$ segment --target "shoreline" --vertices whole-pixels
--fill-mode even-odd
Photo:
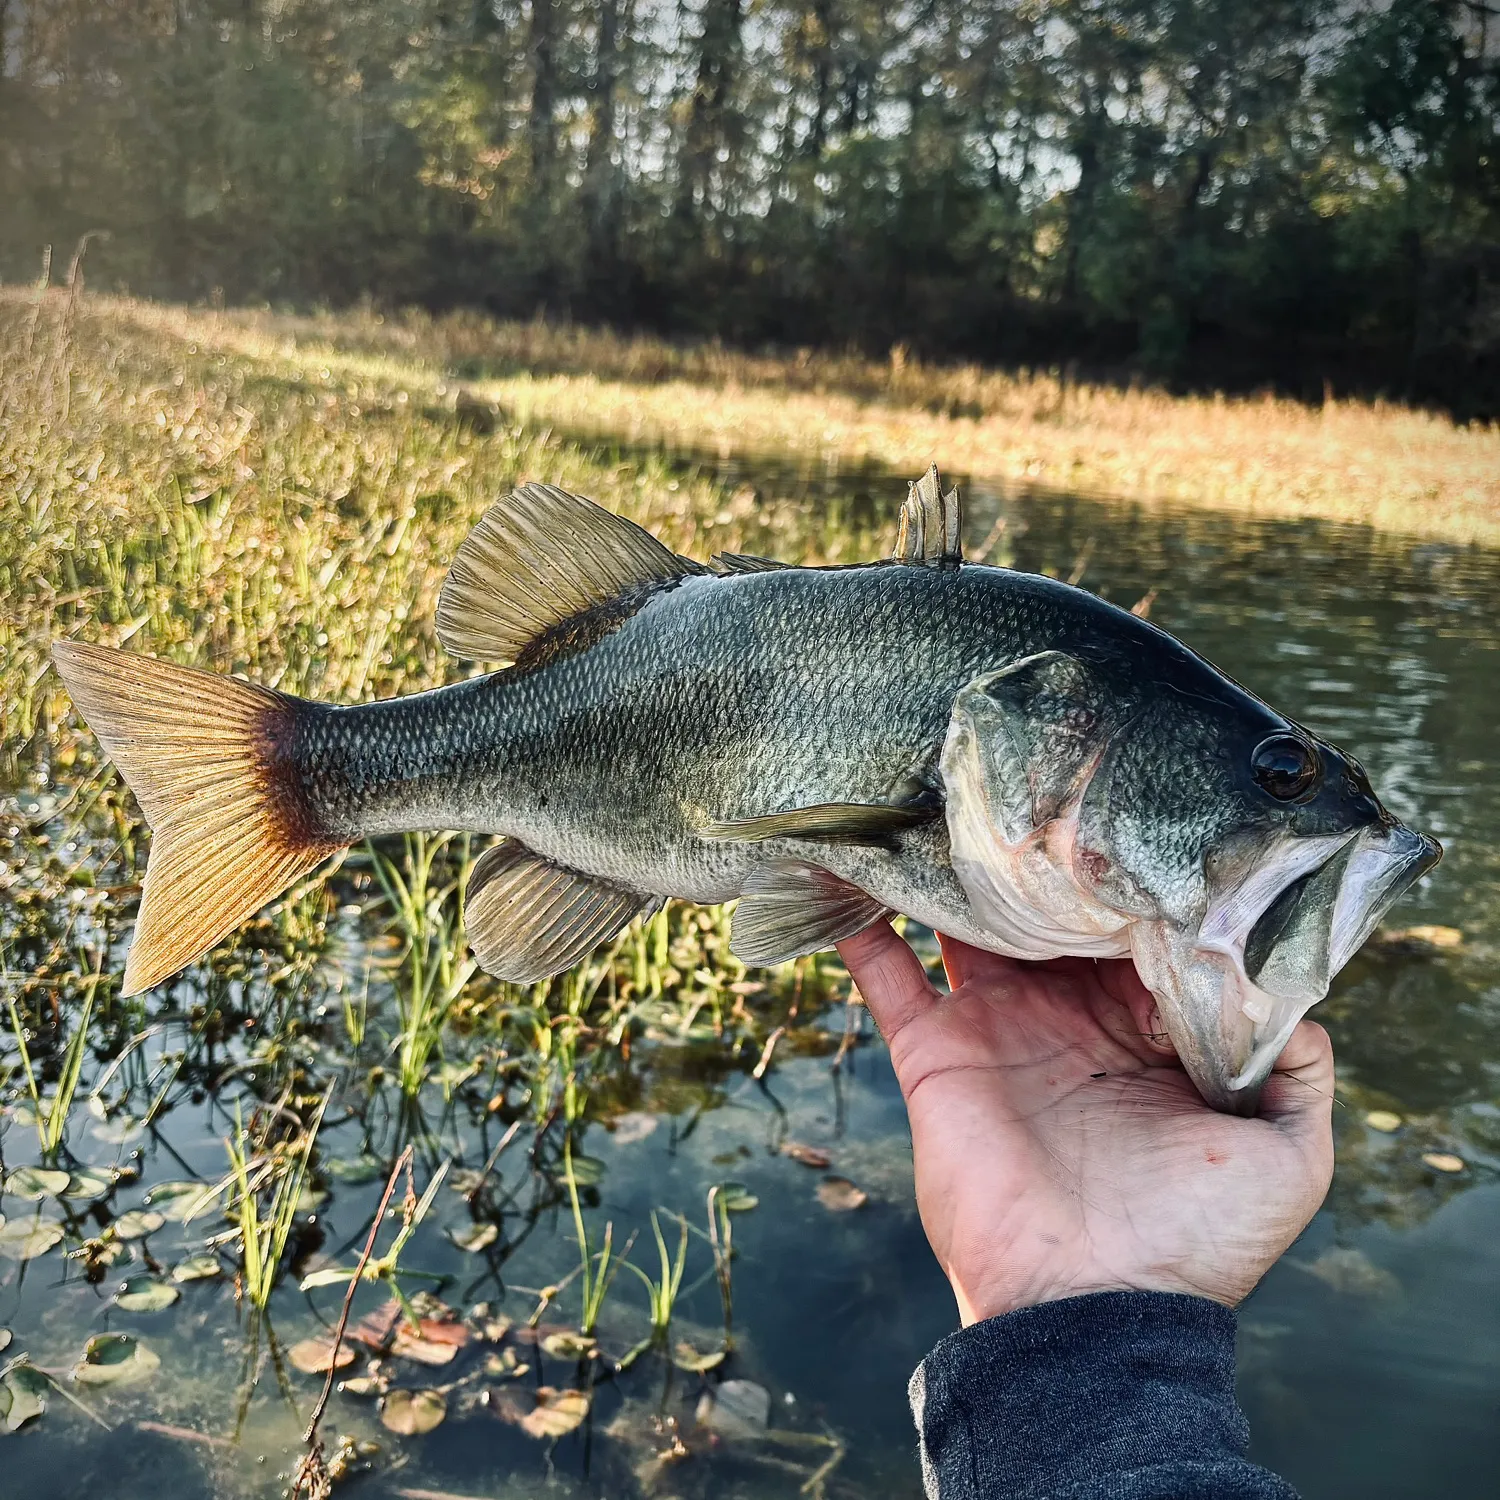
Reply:
[[[1365,525],[1415,539],[1500,546],[1500,425],[1459,426],[1444,416],[1385,403],[1331,400],[1318,409],[1279,397],[1172,396],[1160,391],[1073,384],[1056,374],[919,366],[895,350],[888,363],[803,351],[793,356],[742,355],[712,345],[680,346],[563,326],[495,323],[473,316],[380,315],[367,310],[307,317],[247,310],[218,311],[85,293],[83,314],[252,361],[406,384],[434,401],[451,403],[458,389],[495,404],[522,426],[550,428],[567,441],[667,445],[727,458],[773,455],[831,467],[872,465],[890,473],[916,474],[930,463],[1004,489],[1046,489],[1097,499],[1169,504],[1268,518],[1314,518]],[[0,299],[13,305],[38,300],[34,289],[7,286]]]

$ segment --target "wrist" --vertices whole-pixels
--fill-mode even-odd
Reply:
[[[1186,1296],[1213,1302],[1232,1311],[1250,1290],[1239,1291],[1162,1272],[1115,1276],[1079,1271],[1032,1274],[1021,1277],[1002,1275],[963,1276],[948,1268],[948,1276],[963,1327],[1033,1307],[1101,1293],[1151,1293]]]

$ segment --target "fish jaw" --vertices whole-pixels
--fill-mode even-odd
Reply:
[[[1326,996],[1331,980],[1359,948],[1391,905],[1441,857],[1437,842],[1397,823],[1340,835],[1292,840],[1234,889],[1215,900],[1195,932],[1164,921],[1138,922],[1130,931],[1131,953],[1142,981],[1153,994],[1176,1052],[1204,1099],[1218,1110],[1241,1115],[1255,1114],[1261,1089],[1292,1033],[1311,1007]]]

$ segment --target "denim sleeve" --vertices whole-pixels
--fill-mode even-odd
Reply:
[[[1295,1500],[1296,1493],[1283,1479],[1245,1460],[1249,1428],[1235,1401],[1235,1314],[1205,1299],[1164,1293],[1107,1292],[1043,1304],[972,1325],[942,1340],[912,1376],[909,1394],[920,1438],[923,1475],[929,1500],[1188,1500]]]

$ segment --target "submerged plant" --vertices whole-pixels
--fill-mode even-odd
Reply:
[[[582,1302],[579,1331],[585,1338],[593,1335],[609,1289],[622,1263],[626,1265],[631,1241],[618,1256],[612,1250],[613,1221],[606,1222],[601,1249],[593,1253],[583,1218],[570,1138],[564,1138],[564,1176],[568,1191],[580,1256],[579,1272]]]
[[[402,1208],[402,1223],[386,1253],[377,1257],[372,1254],[373,1235],[367,1252],[355,1267],[324,1268],[309,1274],[300,1282],[300,1289],[306,1291],[324,1286],[349,1284],[356,1281],[385,1282],[401,1305],[409,1322],[418,1326],[420,1320],[401,1287],[401,1278],[441,1282],[444,1278],[436,1273],[413,1271],[401,1265],[401,1257],[408,1243],[429,1212],[449,1169],[447,1160],[439,1166],[420,1198],[416,1196],[411,1178],[409,1150],[401,1159],[407,1165],[408,1185]]]
[[[97,989],[102,978],[103,955],[100,953],[95,969],[85,982],[83,1007],[66,1049],[56,1089],[50,1099],[43,1099],[27,1044],[25,1028],[13,999],[7,1001],[12,1030],[31,1102],[41,1155],[48,1162],[54,1160],[63,1143],[69,1116],[80,1078]]]
[[[430,1074],[433,1053],[440,1052],[443,1033],[453,1008],[478,965],[468,953],[462,918],[450,909],[450,901],[460,901],[471,865],[467,838],[463,838],[459,872],[453,881],[439,885],[434,871],[454,836],[414,834],[405,837],[405,872],[372,845],[367,846],[371,863],[392,910],[396,926],[406,944],[395,988],[399,1030],[392,1040],[398,1084],[404,1097],[415,1098]]]
[[[288,1154],[272,1152],[257,1156],[237,1101],[235,1134],[225,1138],[230,1164],[230,1216],[238,1228],[242,1252],[241,1287],[244,1295],[258,1311],[265,1311],[274,1288],[305,1184],[311,1151],[330,1095],[325,1095],[311,1122]],[[271,1186],[270,1204],[262,1204],[261,1195],[268,1182]]]
[[[679,1219],[679,1240],[675,1256],[670,1254],[657,1211],[653,1210],[650,1217],[660,1265],[660,1276],[655,1280],[645,1271],[628,1261],[623,1263],[643,1282],[647,1292],[651,1334],[647,1343],[665,1343],[668,1339],[674,1307],[677,1300],[685,1268],[689,1234],[687,1223]]]

